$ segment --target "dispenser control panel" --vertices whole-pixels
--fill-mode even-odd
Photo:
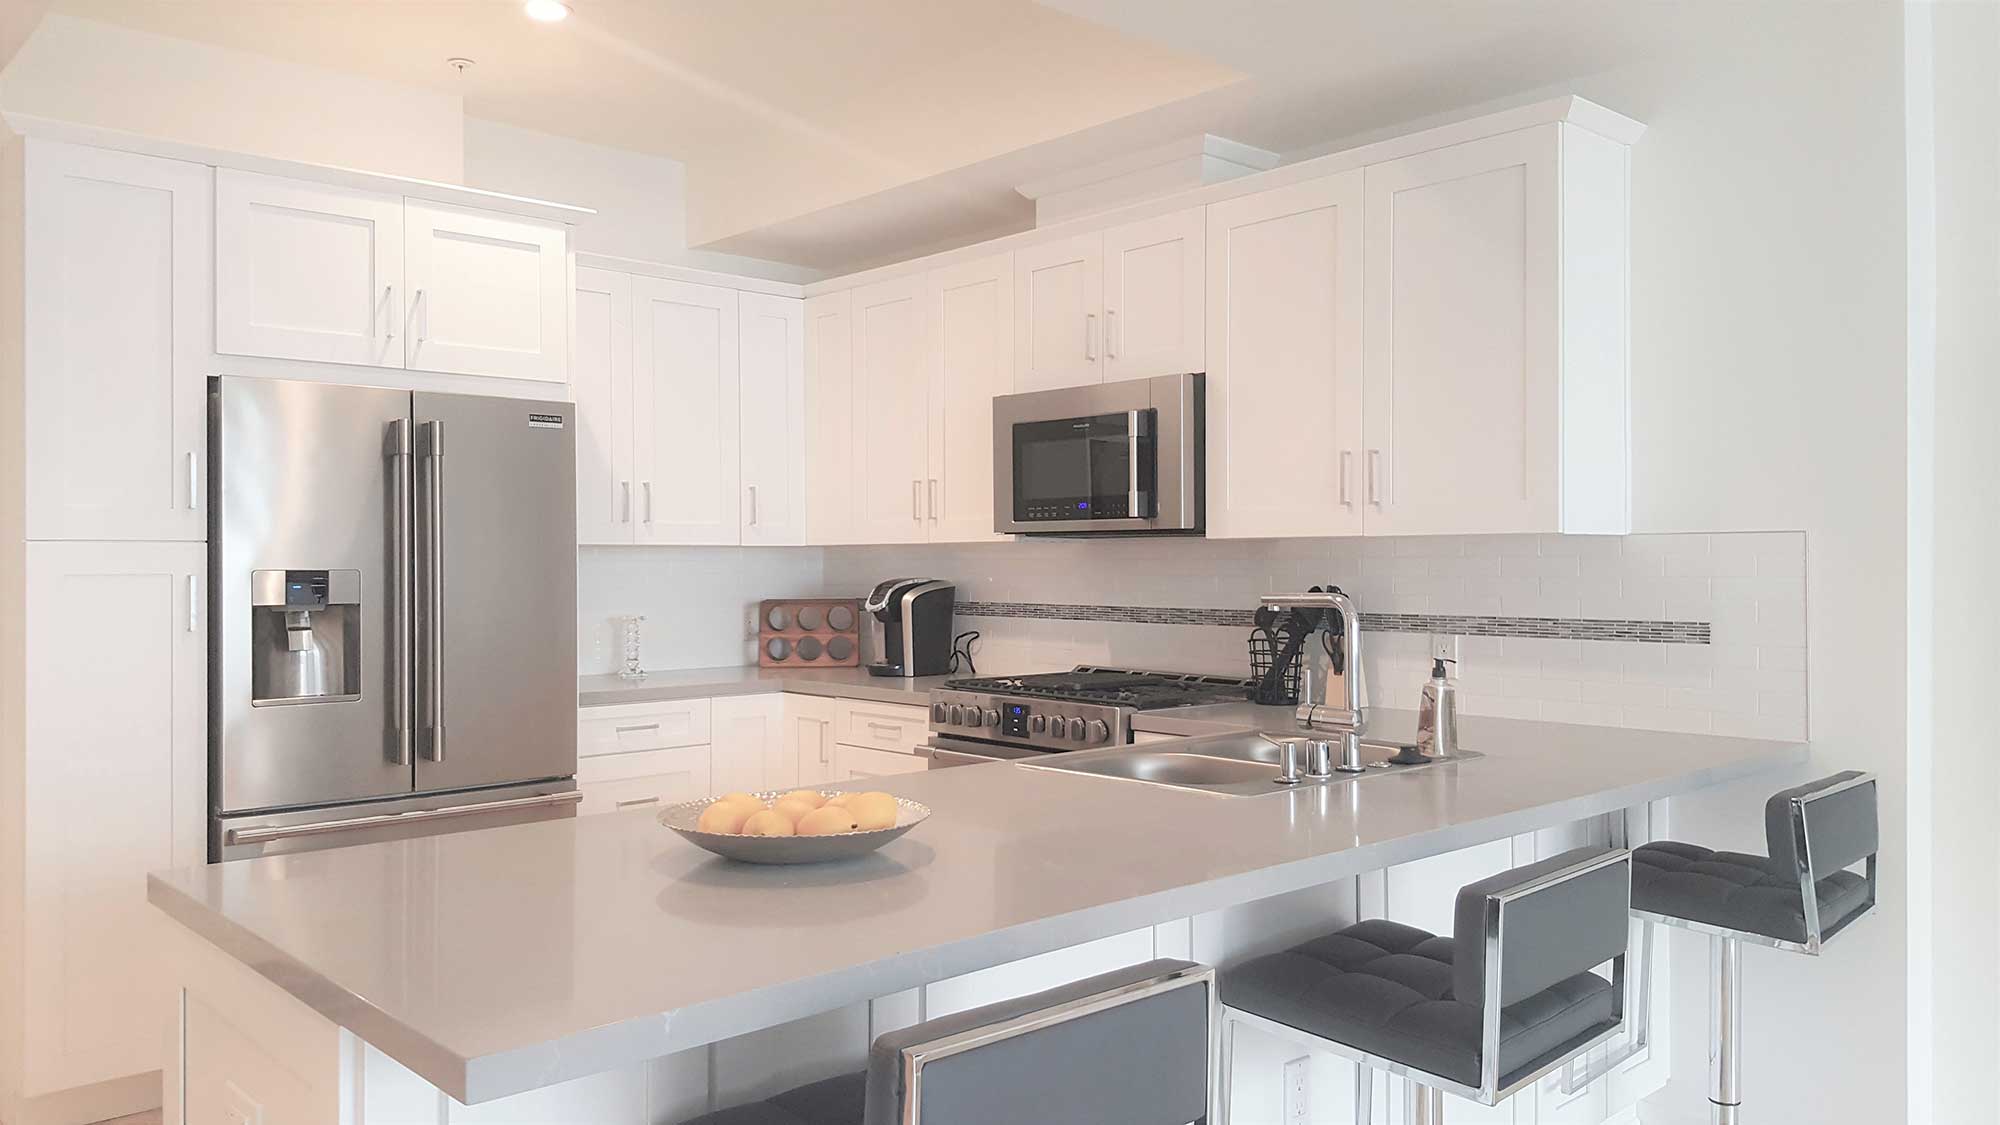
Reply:
[[[289,608],[314,609],[325,608],[328,603],[329,580],[327,571],[286,571],[284,582],[284,605]]]

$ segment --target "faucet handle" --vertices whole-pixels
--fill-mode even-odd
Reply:
[[[1279,776],[1273,779],[1275,784],[1291,786],[1301,782],[1301,763],[1309,754],[1313,739],[1301,736],[1276,738],[1260,732],[1259,736],[1273,743],[1279,750]]]

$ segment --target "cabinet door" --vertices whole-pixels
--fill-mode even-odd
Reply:
[[[1216,538],[1360,534],[1364,527],[1358,474],[1362,434],[1362,173],[1357,170],[1212,204],[1207,210],[1208,338],[1207,412],[1208,534]]]
[[[626,544],[634,541],[633,396],[631,372],[631,280],[629,275],[579,267],[576,284],[576,322],[572,382],[577,414],[576,469],[578,541],[582,544]]]
[[[842,291],[812,297],[805,300],[806,384],[806,487],[805,497],[807,542],[817,545],[854,542],[854,441],[853,326],[851,293]]]
[[[199,543],[28,543],[26,550],[26,668],[23,971],[26,1025],[37,1030],[25,1040],[25,1093],[31,1096],[162,1068],[164,1042],[148,1012],[168,1011],[164,970],[151,961],[143,935],[153,923],[145,892],[146,873],[205,861],[206,707],[205,548]]]
[[[783,694],[773,693],[753,696],[719,697],[712,701],[713,724],[713,785],[717,793],[786,789],[799,785],[797,761],[787,756]]]
[[[1556,126],[1547,126],[1462,144],[1368,167],[1365,171],[1365,329],[1366,524],[1369,534],[1481,533],[1559,530],[1558,443],[1560,439],[1556,336]]]
[[[638,503],[636,542],[734,545],[740,543],[740,456],[738,378],[738,295],[734,290],[647,277],[632,278],[636,492]]]
[[[936,345],[930,398],[929,467],[925,498],[929,540],[936,542],[980,542],[1006,538],[994,532],[992,399],[1013,390],[1014,296],[1011,254],[1005,254],[931,271],[926,282]]]
[[[853,419],[855,530],[860,541],[870,543],[918,542],[927,538],[922,505],[927,476],[929,345],[923,278],[915,275],[852,290],[854,324]]]
[[[830,699],[787,694],[783,699],[784,745],[783,752],[791,768],[796,770],[797,784],[804,786],[822,785],[837,780],[835,770],[836,724],[840,702]]]
[[[1101,339],[1103,236],[1095,232],[1020,249],[1015,256],[1016,298],[1016,390],[1020,392],[1091,384],[1102,381]]]
[[[744,544],[792,545],[805,543],[806,420],[805,415],[804,302],[800,299],[745,292],[740,294],[740,380],[743,493],[741,539]]]
[[[842,744],[834,746],[834,781],[846,781],[924,771],[928,769],[930,759],[914,754],[885,751]]]
[[[406,367],[414,369],[562,383],[568,379],[567,230],[559,225],[411,200],[404,203],[404,277],[411,291]]]
[[[204,540],[205,386],[210,334],[211,171],[197,164],[31,141],[26,184],[25,390],[26,536],[32,539]]]
[[[1205,370],[1204,268],[1205,228],[1203,207],[1196,207],[1112,228],[1103,233],[1103,380],[1110,381]]]
[[[219,168],[215,174],[215,348],[220,353],[403,368],[408,297],[404,285],[404,211],[402,197],[298,182]]]
[[[577,807],[578,816],[652,807],[703,798],[713,793],[710,746],[695,746],[579,759],[576,780],[582,798]]]

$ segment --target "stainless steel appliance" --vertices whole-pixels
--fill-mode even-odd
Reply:
[[[1083,665],[1067,672],[1015,676],[953,679],[931,692],[928,750],[931,768],[1007,759],[1031,759],[1052,753],[1126,745],[1132,741],[1131,717],[1139,711],[1245,701],[1251,681],[1223,676],[1140,671]]]
[[[950,671],[952,658],[952,623],[955,600],[955,585],[931,578],[894,578],[878,583],[863,603],[870,647],[876,658],[866,666],[872,675],[910,677],[941,675]]]
[[[573,814],[576,737],[574,470],[572,404],[225,377],[210,383],[210,859],[220,860]]]
[[[1023,534],[1198,534],[1205,528],[1205,436],[1204,375],[1196,373],[1001,396],[994,398],[995,528],[997,532]]]

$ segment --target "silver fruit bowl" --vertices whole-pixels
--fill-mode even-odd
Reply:
[[[710,853],[741,862],[778,865],[820,863],[863,856],[902,836],[931,815],[930,807],[898,796],[898,822],[890,828],[823,835],[761,836],[701,832],[696,826],[704,810],[721,798],[712,797],[668,806],[657,813],[658,822]],[[750,794],[767,803],[793,790],[755,792]],[[829,798],[842,791],[809,790]]]

